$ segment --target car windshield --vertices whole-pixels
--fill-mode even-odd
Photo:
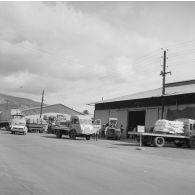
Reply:
[[[89,119],[80,119],[80,124],[82,124],[91,125],[92,123],[93,122]]]

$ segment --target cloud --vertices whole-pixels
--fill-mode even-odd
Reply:
[[[90,102],[96,98],[100,98],[106,94],[108,97],[125,93],[130,83],[134,82],[145,83],[142,79],[144,65],[136,67],[135,57],[148,52],[148,47],[151,50],[155,49],[161,45],[160,41],[154,37],[145,37],[134,31],[128,31],[123,27],[116,26],[98,15],[76,9],[70,4],[58,2],[54,4],[50,4],[39,2],[0,2],[0,28],[3,29],[0,33],[0,61],[1,89],[6,92],[21,93],[29,95],[39,95],[41,90],[45,89],[49,101],[53,103],[59,100],[66,100],[65,104],[81,104]],[[119,6],[121,17],[125,18],[129,10],[123,6]],[[147,70],[157,69],[154,65]],[[118,13],[116,9],[114,13]],[[133,15],[132,8],[130,9]],[[22,91],[20,86],[23,86]]]

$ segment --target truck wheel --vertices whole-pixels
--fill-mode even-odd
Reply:
[[[163,147],[165,143],[165,141],[163,137],[155,137],[154,140],[154,145],[157,147]]]
[[[61,138],[62,136],[62,132],[60,131],[56,131],[56,136],[57,138]]]
[[[75,130],[71,130],[69,134],[70,139],[75,140],[76,138],[76,131]]]
[[[86,140],[90,140],[90,135],[86,135]]]

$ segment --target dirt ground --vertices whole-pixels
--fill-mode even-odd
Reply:
[[[53,135],[28,133],[26,136],[22,135],[13,135],[5,131],[0,131],[0,195],[52,195],[56,194],[77,195],[95,194],[116,195],[120,194],[123,195],[151,194],[190,195],[195,194],[195,149],[179,148],[172,146],[162,148],[146,147],[142,150],[137,150],[138,146],[137,143],[127,140],[122,141],[108,140],[100,140],[96,141],[92,140],[87,141],[81,137],[76,140],[71,140],[66,137],[58,139]]]

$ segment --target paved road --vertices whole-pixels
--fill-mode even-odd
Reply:
[[[161,148],[155,148],[149,147],[141,151],[136,150],[136,145],[125,142],[100,140],[96,142],[93,140],[87,141],[83,139],[75,140],[70,140],[65,138],[61,139],[57,139],[52,135],[42,134],[12,135],[7,132],[1,131],[0,134],[0,195],[94,195],[99,194],[108,195],[139,195],[143,194],[147,195],[160,194],[195,195],[195,149]]]

